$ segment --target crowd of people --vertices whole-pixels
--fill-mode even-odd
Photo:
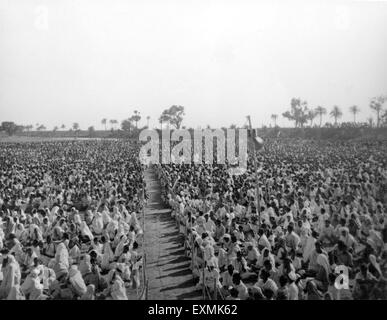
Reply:
[[[257,300],[387,299],[387,150],[386,143],[377,141],[345,142],[278,138],[266,140],[263,149],[255,153],[250,150],[247,171],[230,170],[232,166],[213,164],[171,164],[153,165],[161,182],[163,199],[170,207],[185,240],[186,253],[192,260],[191,268],[199,289],[209,298]],[[139,146],[124,140],[88,140],[0,144],[0,299],[39,300],[62,299],[129,299],[129,294],[140,287],[143,258],[141,247],[142,229],[140,216],[146,197],[143,165],[139,161]]]
[[[250,152],[247,172],[239,175],[232,175],[228,165],[190,164],[164,164],[155,166],[163,188],[163,198],[170,206],[181,231],[185,236],[186,254],[192,258],[192,271],[197,279],[197,288],[206,290],[209,297],[228,299],[271,300],[314,300],[387,299],[387,149],[386,142],[322,141],[277,138],[265,141],[264,148],[257,153]],[[258,165],[256,172],[252,160],[255,155]]]
[[[144,204],[145,183],[143,177],[143,167],[138,159],[139,147],[135,144],[122,140],[98,140],[74,141],[29,142],[27,143],[0,143],[0,299],[28,300],[78,299],[87,300],[102,299],[125,300],[129,299],[130,293],[141,285],[142,254],[141,249],[142,228],[139,214]]]

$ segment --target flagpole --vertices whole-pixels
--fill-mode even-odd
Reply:
[[[254,151],[253,155],[254,167],[256,183],[256,202],[257,210],[259,221],[258,220],[259,226],[260,228],[261,226],[261,218],[260,201],[259,199],[260,193],[258,173],[258,166],[256,156],[256,146],[254,142]],[[253,133],[251,121],[251,117],[249,116],[247,116],[250,132],[252,136]],[[255,137],[256,136],[252,137],[254,139]]]

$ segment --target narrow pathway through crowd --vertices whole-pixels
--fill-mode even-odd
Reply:
[[[145,173],[145,179],[149,196],[148,203],[145,210],[145,246],[147,262],[146,270],[149,288],[148,299],[201,299],[201,291],[196,291],[190,268],[190,259],[185,256],[183,235],[179,234],[175,221],[170,215],[171,210],[164,205],[161,198],[161,187],[156,174],[152,168],[148,168]]]

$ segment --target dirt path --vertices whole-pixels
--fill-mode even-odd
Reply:
[[[148,169],[145,173],[145,177],[149,198],[147,206],[145,210],[145,244],[147,259],[147,265],[146,270],[149,283],[149,287],[148,298],[157,300],[190,299],[201,299],[201,291],[196,290],[192,279],[192,273],[190,269],[190,260],[184,255],[183,238],[179,233],[175,222],[170,215],[171,210],[162,203],[161,196],[160,184],[155,173],[152,169]]]

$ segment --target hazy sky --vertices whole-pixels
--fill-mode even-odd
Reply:
[[[228,126],[233,123],[243,126],[246,114],[251,114],[254,125],[270,124],[270,114],[282,114],[288,107],[292,97],[302,97],[312,106],[322,105],[330,110],[335,103],[343,109],[345,122],[353,119],[347,108],[356,103],[362,110],[357,119],[364,120],[370,116],[369,101],[373,96],[387,93],[387,1],[291,1],[274,1],[154,0],[0,0],[0,121],[8,120],[23,124],[43,123],[49,128],[63,123],[68,126],[77,120],[83,129],[90,125],[101,128],[101,118],[121,120],[130,116],[135,108],[141,112],[144,125],[146,115],[151,117],[151,126],[155,126],[162,110],[174,104],[186,106],[186,116],[183,126]],[[280,117],[277,124],[289,125],[288,121]]]

